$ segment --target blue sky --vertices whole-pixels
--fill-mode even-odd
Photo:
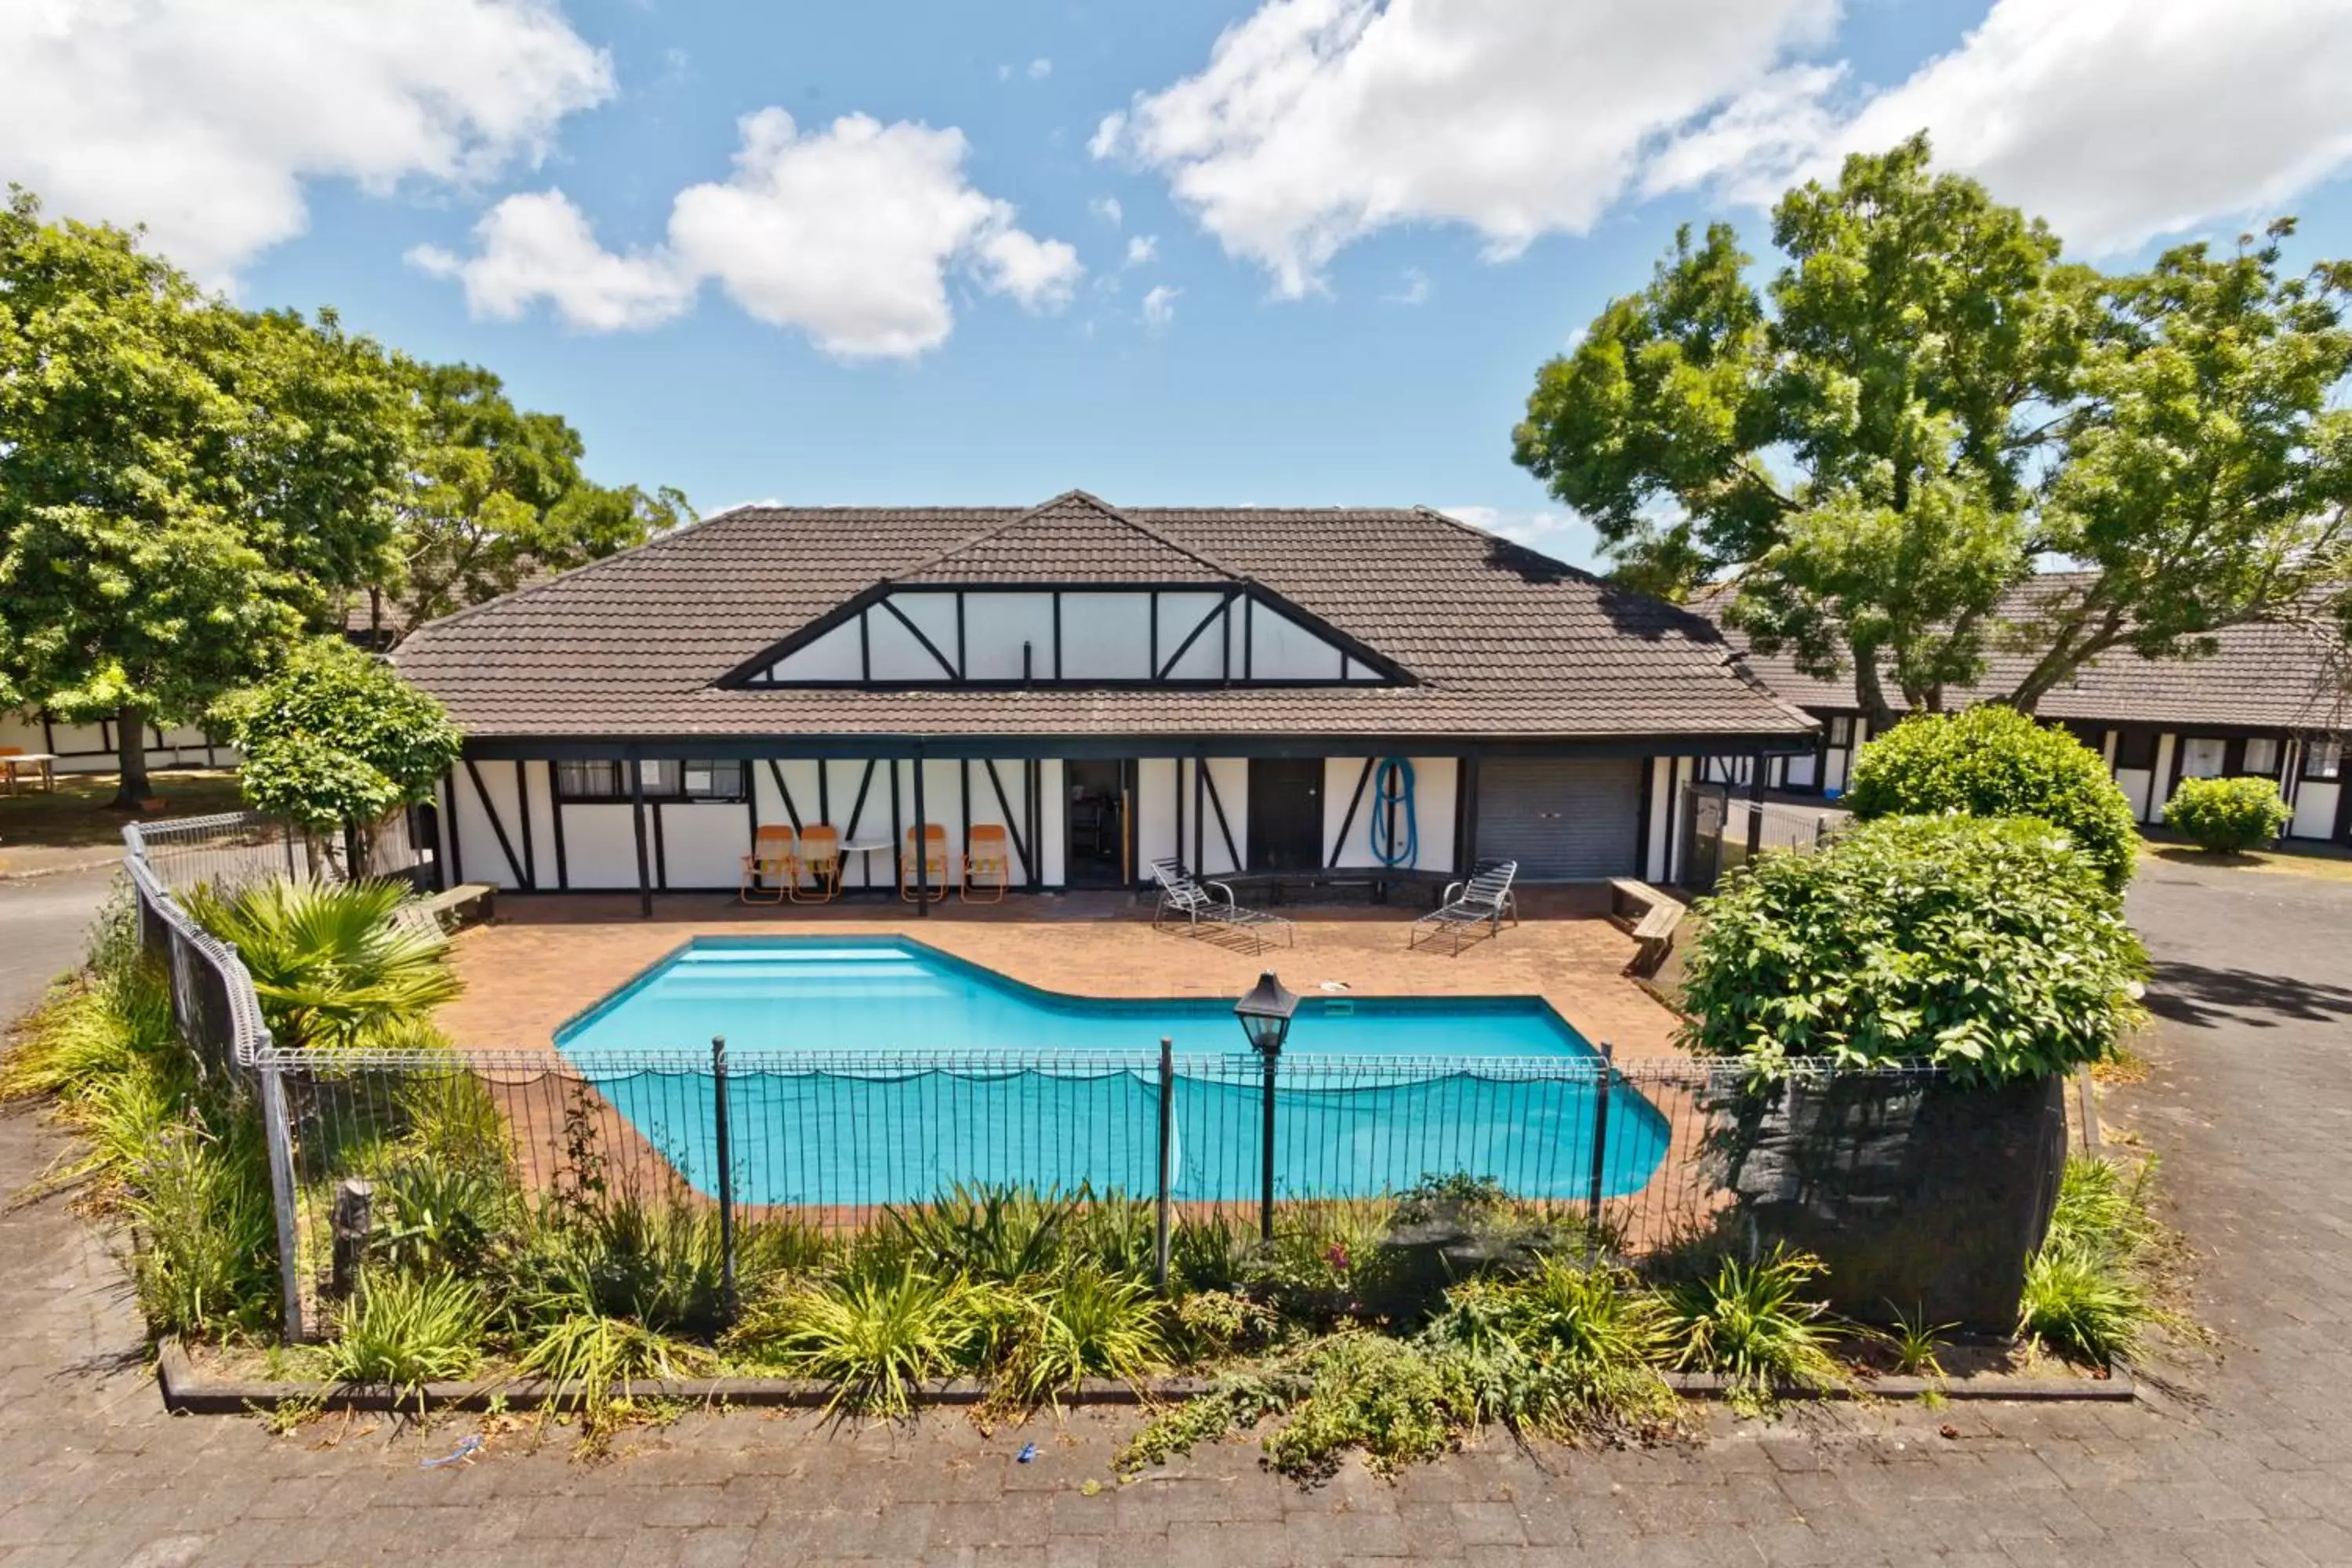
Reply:
[[[705,510],[760,498],[814,503],[1030,501],[1075,485],[1130,503],[1433,503],[1582,561],[1591,539],[1508,460],[1509,433],[1535,371],[1613,294],[1639,285],[1678,220],[1729,216],[1763,246],[1760,204],[1790,178],[1927,124],[1955,163],[2053,219],[2081,252],[2122,266],[2182,237],[2227,237],[2273,211],[2302,213],[2304,255],[2351,252],[2352,15],[2341,0],[1663,0],[1637,8],[1598,0],[1280,0],[722,6],[664,0],[409,0],[401,6],[217,7],[197,0],[20,1],[34,43],[0,60],[0,177],[32,184],[59,214],[151,222],[161,246],[251,304],[336,305],[349,323],[425,357],[478,361],[583,429],[598,479],[679,485]]]

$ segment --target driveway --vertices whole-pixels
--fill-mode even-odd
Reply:
[[[51,978],[73,967],[87,950],[90,924],[103,905],[118,872],[111,867],[0,879],[0,1031],[37,1003]]]
[[[163,1417],[116,1268],[91,1233],[55,1202],[0,1216],[0,1564],[448,1562],[646,1563],[1294,1564],[1407,1559],[1442,1564],[2148,1564],[2352,1563],[2352,1177],[2343,1152],[2352,1139],[2352,886],[2159,864],[2132,895],[2158,961],[2149,1080],[2117,1094],[2109,1117],[2160,1149],[2178,1218],[2206,1252],[2201,1311],[2226,1337],[2220,1354],[2156,1366],[2141,1405],[1808,1410],[1774,1427],[1717,1420],[1710,1440],[1684,1451],[1525,1454],[1499,1439],[1382,1485],[1353,1468],[1309,1492],[1259,1472],[1251,1446],[1224,1445],[1127,1488],[1107,1484],[1107,1457],[1133,1417],[1087,1414],[986,1434],[950,1415],[907,1427],[829,1432],[804,1417],[693,1416],[608,1465],[574,1465],[558,1439],[534,1453],[505,1435],[474,1465],[420,1469],[471,1426],[453,1422],[428,1435],[339,1423],[278,1440],[250,1421]],[[0,1187],[22,1183],[55,1147],[28,1118],[0,1118]],[[1040,1456],[1021,1466],[1013,1451],[1034,1437]]]

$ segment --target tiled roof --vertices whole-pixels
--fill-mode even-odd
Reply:
[[[2218,649],[2210,656],[2185,659],[2151,659],[2122,648],[2106,653],[2048,692],[2036,710],[2044,718],[2115,723],[2194,724],[2320,731],[2352,729],[2352,705],[2343,686],[2344,649],[2336,637],[2300,623],[2239,626],[2217,634]],[[1746,662],[1770,688],[1791,701],[1821,711],[1860,710],[1852,675],[1827,680],[1798,671],[1788,650],[1769,656],[1748,649]],[[1983,680],[1972,687],[1947,693],[1948,706],[2011,692],[2032,668],[2032,658],[2021,653],[1994,652]],[[2013,590],[2001,613],[2012,619],[2030,610],[2034,595],[2065,593],[2084,580],[2082,574],[2052,573]],[[1737,646],[1747,647],[1744,635],[1727,626],[1723,634]],[[1706,610],[1719,606],[1720,595],[1695,606]]]
[[[1748,677],[1705,618],[1622,589],[1427,510],[1111,509],[1075,492],[1038,509],[741,508],[419,629],[395,655],[403,672],[440,697],[468,732],[482,737],[794,733],[849,735],[1270,734],[1587,739],[1644,736],[1796,737],[1812,722]],[[930,581],[1186,581],[1231,574],[1292,602],[1411,671],[1413,684],[1282,689],[745,689],[717,687],[718,679],[864,589],[903,574]]]

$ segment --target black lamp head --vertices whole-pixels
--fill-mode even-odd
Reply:
[[[1265,972],[1253,990],[1236,1003],[1234,1011],[1254,1048],[1263,1052],[1278,1052],[1282,1047],[1300,998],[1283,986],[1273,972]]]

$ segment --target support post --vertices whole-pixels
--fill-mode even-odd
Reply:
[[[1613,1076],[1613,1046],[1604,1042],[1601,1047],[1600,1071],[1596,1082],[1592,1144],[1587,1208],[1587,1253],[1598,1251],[1605,1184],[1606,1155]]]
[[[1279,1047],[1263,1052],[1261,1239],[1270,1244],[1274,1237],[1276,1142],[1276,1131],[1277,1076]]]
[[[1171,1037],[1163,1036],[1160,1043],[1156,1226],[1155,1241],[1155,1282],[1163,1296],[1168,1290],[1171,1245],[1171,1194],[1172,1175],[1174,1076]]]
[[[718,1164],[717,1187],[722,1260],[722,1314],[730,1325],[738,1316],[739,1305],[735,1247],[733,1184],[725,1039],[715,1036],[711,1044],[714,1103],[715,1153]]]
[[[339,1184],[332,1211],[330,1293],[338,1299],[348,1299],[359,1288],[372,1226],[373,1183],[352,1177]]]
[[[1762,806],[1765,789],[1764,781],[1768,757],[1759,752],[1752,756],[1748,795],[1748,810],[1746,842],[1746,863],[1752,865],[1759,854],[1762,826]]]
[[[289,1343],[304,1340],[296,1215],[296,1189],[289,1119],[280,1065],[267,1057],[259,1066],[261,1107],[270,1177],[281,1279],[284,1337]]]
[[[646,830],[642,755],[633,749],[629,756],[630,785],[641,918],[651,919],[653,905]]]
[[[928,847],[929,842],[925,781],[926,763],[922,747],[915,748],[913,765],[913,802],[916,845],[914,852],[919,915],[928,917],[931,900],[929,875]]]

